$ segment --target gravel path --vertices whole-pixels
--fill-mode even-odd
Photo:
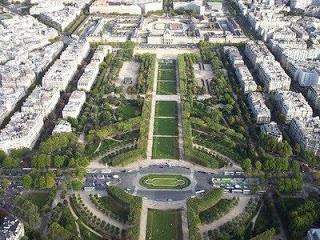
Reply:
[[[70,210],[71,213],[76,221],[75,221],[78,234],[81,235],[80,233],[80,229],[77,221],[79,217],[77,216],[70,205],[69,203],[68,206]],[[84,223],[83,222],[83,226],[89,230],[91,232],[95,234],[100,237],[101,237],[103,236],[88,226]]]
[[[151,111],[150,115],[149,128],[148,138],[147,153],[147,160],[151,160],[152,156],[153,140],[153,136],[154,128],[153,130],[154,124],[155,115],[156,101],[157,82],[158,74],[158,60],[156,60],[155,70],[154,77],[153,89],[152,96]]]
[[[89,194],[84,192],[80,192],[80,195],[82,199],[84,204],[88,207],[89,211],[102,220],[105,220],[106,222],[119,228],[121,233],[122,228],[123,229],[127,229],[128,227],[127,225],[119,222],[112,218],[111,218],[103,213],[94,205],[90,199]]]
[[[147,221],[148,209],[148,207],[145,200],[143,200],[142,208],[141,212],[140,223],[139,240],[145,240],[146,238]]]

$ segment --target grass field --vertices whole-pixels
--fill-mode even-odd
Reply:
[[[158,174],[155,174],[151,175],[144,176],[140,179],[139,183],[143,186],[150,189],[182,189],[190,185],[191,182],[188,178],[181,175],[172,175],[164,174],[162,175]]]
[[[176,82],[174,81],[158,81],[157,92],[157,94],[162,95],[175,95],[176,93]]]
[[[158,117],[177,117],[177,103],[175,102],[162,101],[158,101],[156,104],[156,111],[155,116]]]
[[[29,200],[33,203],[39,207],[39,209],[40,209],[46,205],[50,199],[50,196],[48,192],[33,192],[31,193],[26,193],[25,192],[24,197]],[[49,204],[51,204],[50,202]]]
[[[115,200],[112,197],[108,196],[104,196],[102,197],[101,198],[102,202],[105,208],[109,210],[115,214],[121,217],[121,219],[125,220],[126,221],[128,220],[129,210],[129,209],[124,208],[122,204],[120,204]]]
[[[160,69],[158,73],[158,80],[165,80],[176,81],[176,76],[175,69]]]
[[[153,209],[149,209],[148,211],[146,240],[182,240],[181,217],[180,213],[178,210],[174,210],[164,211]]]
[[[177,134],[177,118],[155,118],[154,127],[154,135],[161,135],[176,136]]]
[[[153,145],[152,158],[155,159],[178,159],[178,146],[177,137],[154,137],[153,141]]]
[[[175,69],[175,64],[173,63],[159,63],[159,69]]]

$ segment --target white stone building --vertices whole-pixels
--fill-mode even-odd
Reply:
[[[236,65],[244,65],[244,62],[242,57],[237,47],[231,46],[226,46],[228,47],[224,47],[224,51],[227,55],[229,62],[234,66],[232,67],[236,67]]]
[[[9,123],[5,127],[5,128],[0,131],[0,148],[7,153],[14,149],[25,148],[32,149],[38,138],[41,132],[43,125],[43,118],[41,114],[36,112],[30,113],[32,112],[16,112],[11,118]]]
[[[73,92],[70,97],[67,106],[66,104],[62,112],[62,115],[64,119],[71,118],[77,118],[79,115],[81,111],[82,107],[85,102],[86,98],[86,93],[83,91],[79,91],[77,90]]]
[[[308,90],[307,97],[309,101],[310,101],[312,105],[315,109],[320,110],[320,85],[314,85],[316,86],[312,86],[308,88]]]
[[[296,143],[301,144],[299,145],[303,148],[302,149],[310,151],[319,156],[320,154],[320,120],[318,116],[317,117],[309,118],[305,120],[297,119],[293,119],[290,125],[290,127],[289,131],[290,135]]]
[[[262,41],[248,41],[245,47],[245,53],[248,58],[253,66],[256,68],[258,64],[263,62],[266,61],[275,61],[274,57],[267,47],[266,46]]]
[[[291,82],[291,78],[288,76],[279,63],[274,60],[270,61],[265,61],[258,63],[257,67],[258,75],[260,80],[264,85],[264,87],[265,91],[270,92],[277,90],[289,90],[290,88]]]
[[[68,133],[72,132],[72,128],[71,124],[68,121],[62,120],[54,127],[52,134],[53,135],[61,133]]]
[[[243,91],[245,93],[253,92],[257,90],[257,85],[252,76],[248,68],[244,65],[239,65],[235,67],[235,72],[237,79],[238,80]]]
[[[12,216],[7,216],[3,218],[2,223],[1,225],[0,223],[0,239],[5,240],[20,240],[25,234],[24,227],[23,223],[14,217]]]
[[[13,111],[15,107],[19,100],[21,100],[24,96],[26,92],[25,92],[24,88],[0,88],[0,125],[4,119],[9,115],[11,111]]]
[[[264,124],[260,126],[261,133],[268,135],[274,138],[279,142],[281,142],[283,138],[282,133],[279,128],[276,122],[269,122],[271,123]]]
[[[312,108],[311,108],[306,100],[301,93],[298,93],[290,91],[277,91],[274,97],[276,102],[279,107],[280,112],[285,118],[285,122],[289,122],[294,119],[307,119],[311,117],[312,117],[313,113]]]
[[[21,110],[23,112],[36,112],[42,115],[43,118],[46,118],[54,109],[59,100],[60,96],[60,91],[56,88],[54,88],[49,90],[45,89],[42,87],[37,86],[22,105]]]
[[[95,52],[92,58],[90,63],[85,68],[84,72],[78,81],[77,85],[77,89],[79,90],[83,90],[87,92],[89,92],[91,89],[98,75],[100,65],[107,54],[112,52],[112,47],[108,45],[100,45]]]
[[[257,124],[262,124],[269,123],[271,119],[271,113],[267,106],[266,106],[264,98],[262,94],[258,92],[252,92],[248,94],[247,98],[249,107],[254,117]]]

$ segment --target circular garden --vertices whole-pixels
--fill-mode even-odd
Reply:
[[[142,177],[139,182],[141,186],[142,186],[149,189],[181,189],[185,188],[191,184],[191,183],[190,179],[184,176],[180,175],[174,175],[164,174],[166,175],[160,174],[150,174],[152,175],[147,175]]]

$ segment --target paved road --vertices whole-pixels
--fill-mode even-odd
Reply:
[[[177,165],[170,162],[168,163],[163,163],[159,165],[153,164],[138,168],[139,169],[121,170],[115,170],[114,167],[110,173],[110,170],[106,172],[102,170],[94,170],[86,174],[85,187],[92,187],[92,190],[97,190],[104,191],[108,182],[108,184],[116,185],[121,188],[132,194],[144,197],[151,200],[164,202],[171,201],[179,201],[184,200],[192,196],[196,195],[196,191],[203,190],[208,191],[213,188],[212,181],[213,176],[215,178],[224,176],[224,169],[207,172],[202,169],[198,170],[196,168]],[[181,190],[163,190],[147,189],[138,184],[141,177],[149,174],[176,174],[188,177],[191,181],[191,185]],[[176,160],[176,163],[182,163],[182,161]],[[243,177],[243,175],[238,175],[235,177]]]

